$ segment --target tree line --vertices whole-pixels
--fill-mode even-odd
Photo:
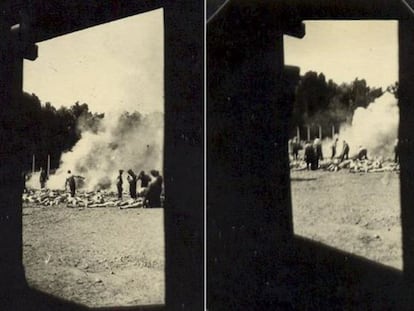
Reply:
[[[364,79],[356,79],[349,83],[343,83],[339,85],[330,79],[327,81],[323,73],[319,73],[312,71],[307,71],[300,79],[296,91],[296,97],[293,106],[291,121],[290,137],[296,136],[296,127],[304,128],[305,126],[320,125],[323,129],[324,136],[330,134],[333,125],[337,130],[341,124],[351,122],[355,109],[361,106],[365,108],[377,98],[383,95],[386,90],[397,96],[398,88],[398,82],[389,86],[384,90],[381,88],[369,87]]]
[[[23,93],[20,103],[18,118],[15,120],[16,138],[21,146],[17,156],[21,159],[23,169],[29,171],[32,166],[32,158],[35,154],[36,170],[47,165],[47,158],[50,154],[51,164],[51,169],[56,169],[59,165],[60,158],[63,152],[70,150],[77,142],[81,136],[81,131],[80,124],[92,131],[98,131],[99,122],[104,118],[104,113],[94,113],[90,111],[87,104],[77,102],[69,107],[63,107],[56,109],[51,103],[47,102],[43,105],[38,97],[34,94]]]

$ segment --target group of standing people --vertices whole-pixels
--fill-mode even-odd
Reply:
[[[131,168],[127,172],[128,174],[126,178],[129,184],[129,193],[131,198],[134,199],[138,198],[139,195],[144,198],[144,207],[151,208],[157,207],[161,207],[161,198],[163,179],[158,170],[150,170],[150,176],[145,173],[145,171],[141,171],[137,176]],[[76,187],[76,181],[75,177],[69,169],[65,184],[65,188],[69,188],[70,193],[71,197],[75,197]],[[119,170],[119,175],[117,176],[116,183],[118,198],[122,200],[123,188],[123,170]],[[137,185],[138,181],[141,181],[141,186],[140,184],[142,190],[140,194],[137,194]]]
[[[340,160],[340,162],[342,162],[349,159],[349,155],[350,149],[349,145],[344,139],[343,142],[342,151],[339,156]],[[333,159],[335,158],[337,154],[337,150],[338,138],[337,139],[336,137],[331,146],[331,151],[332,151],[331,155],[331,159]],[[362,148],[361,146],[360,148]]]
[[[137,185],[138,181],[141,181],[141,189],[144,189],[140,195],[144,197],[144,207],[161,207],[161,196],[163,179],[157,170],[151,170],[150,173],[152,178],[143,171],[141,171],[139,175],[136,175],[132,169],[127,170],[127,180],[129,184],[129,193],[131,198],[135,199],[138,197],[137,190]],[[118,198],[122,200],[123,186],[123,170],[119,170],[119,175],[117,176],[116,187],[117,185]]]
[[[315,139],[313,143],[311,141],[307,141],[304,148],[304,160],[305,160],[307,169],[316,170],[319,166],[319,161],[323,159],[322,147],[320,139]],[[350,148],[347,141],[343,140],[342,146],[342,150],[339,154],[337,153],[338,145],[338,138],[335,138],[332,143],[330,147],[331,151],[331,159],[337,158],[341,162],[349,159]],[[299,151],[303,148],[296,136],[292,141],[289,142],[289,150],[294,160],[299,160]],[[366,148],[360,145],[356,154],[352,159],[359,160],[368,160],[368,152]],[[399,165],[400,157],[400,144],[398,139],[396,139],[394,145],[394,162]]]
[[[314,170],[318,169],[320,160],[323,160],[322,146],[320,141],[319,139],[315,139],[313,145],[312,143],[308,141],[305,145],[304,155],[305,157],[306,167],[309,171],[309,169]]]
[[[304,148],[304,161],[305,159],[307,169],[316,170],[319,166],[319,161],[324,160],[322,149],[322,145],[321,140],[317,138],[313,142],[309,141],[306,142]],[[294,160],[299,160],[299,151],[303,148],[296,136],[292,141],[290,147],[291,152]],[[349,154],[350,148],[348,143],[344,139],[341,153],[339,154],[339,158],[341,162],[345,160],[349,159]],[[331,159],[333,159],[337,156],[337,152],[338,138],[335,138],[331,146]],[[365,151],[365,158],[366,156],[366,149],[363,149],[362,154],[363,157]]]

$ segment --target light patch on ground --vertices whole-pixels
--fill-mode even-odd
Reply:
[[[295,172],[291,171],[292,202],[295,234],[311,239],[350,253],[361,256],[376,262],[402,270],[402,237],[400,215],[400,189],[399,174],[395,172],[353,174],[343,171],[334,173],[321,171],[305,171]]]
[[[63,205],[50,207],[36,207],[25,205],[23,209],[23,261],[29,286],[62,298],[92,307],[111,306],[126,306],[164,303],[164,244],[163,209],[133,209],[121,210],[117,208],[84,209],[68,208]]]

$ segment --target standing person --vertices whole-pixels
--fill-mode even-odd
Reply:
[[[119,174],[117,178],[117,181],[116,186],[117,184],[118,199],[122,199],[123,183],[123,177],[122,179],[123,170],[119,170]]]
[[[141,171],[139,175],[138,176],[138,180],[141,180],[141,188],[147,188],[149,185],[149,183],[151,180],[150,176],[145,173],[145,171]]]
[[[23,192],[25,192],[25,194],[28,190],[26,184],[26,183],[28,179],[28,173],[24,171],[22,173],[23,188]]]
[[[399,163],[400,158],[399,153],[399,142],[398,137],[395,141],[394,146],[394,152],[395,156],[394,161],[395,163]]]
[[[336,150],[337,146],[338,138],[335,138],[334,142],[332,143],[331,150],[332,150],[331,159],[335,159],[334,158],[336,154]]]
[[[322,146],[319,138],[316,139],[314,141],[315,156],[314,161],[314,169],[318,169],[319,167],[319,161],[322,160],[323,160]]]
[[[294,137],[292,144],[292,152],[293,160],[298,160],[299,150],[303,149],[302,148],[299,141],[297,137]]]
[[[48,178],[47,179],[47,174],[45,170],[41,167],[40,178],[39,176],[40,185],[41,189],[44,189],[46,184],[46,182]]]
[[[344,139],[343,144],[343,149],[341,155],[341,162],[345,160],[345,159],[348,160],[349,158],[349,153],[350,149],[348,144]]]
[[[311,168],[312,168],[312,163],[314,162],[315,154],[314,150],[310,142],[308,140],[307,143],[305,145],[305,151],[304,149],[305,155],[304,153],[305,158],[306,166],[308,170]]]
[[[76,183],[75,178],[72,174],[70,170],[68,170],[68,176],[65,183],[65,189],[69,184],[69,186],[71,197],[73,197],[75,196],[76,188]]]
[[[150,172],[154,179],[149,185],[148,190],[145,195],[144,202],[144,206],[150,208],[157,207],[161,207],[161,197],[163,178],[162,178],[157,170],[151,170]]]
[[[129,183],[129,190],[131,198],[136,199],[137,197],[136,189],[137,183],[137,178],[136,174],[131,170],[133,169],[129,169],[127,179]]]
[[[367,149],[362,147],[360,144],[357,157],[358,160],[366,160],[368,159],[367,154]]]

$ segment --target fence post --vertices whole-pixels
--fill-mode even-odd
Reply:
[[[35,171],[35,156],[33,153],[32,162],[32,175]]]
[[[50,171],[50,154],[48,154],[47,163],[47,176],[49,179]]]

